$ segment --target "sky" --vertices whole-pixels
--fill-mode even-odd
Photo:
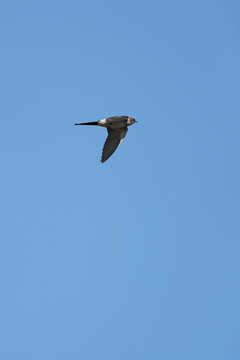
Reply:
[[[240,131],[240,51],[239,2],[218,0],[189,1],[165,0],[78,1],[70,0],[30,1],[2,0],[0,6],[0,114],[1,122],[0,145],[1,172],[0,243],[0,360],[126,359],[203,360],[238,360],[240,356],[239,336],[240,332],[240,231],[239,227],[240,201],[239,135]],[[100,158],[107,131],[99,127],[74,127],[75,122],[94,121],[114,115],[127,115],[139,120],[130,129],[122,144],[108,161],[101,165]]]

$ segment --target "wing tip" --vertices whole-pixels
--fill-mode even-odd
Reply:
[[[102,163],[103,163],[107,160],[108,160],[109,157],[105,157],[105,159],[102,155],[101,162]]]

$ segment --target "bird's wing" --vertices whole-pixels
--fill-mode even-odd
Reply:
[[[115,130],[114,130],[107,128],[108,134],[107,138],[104,144],[102,154],[101,160],[102,164],[104,162],[112,155],[119,145],[121,141],[125,137],[128,130],[127,127],[126,128]]]

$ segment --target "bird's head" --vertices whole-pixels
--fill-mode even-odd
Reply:
[[[128,117],[127,122],[128,125],[131,125],[137,122],[134,118]]]

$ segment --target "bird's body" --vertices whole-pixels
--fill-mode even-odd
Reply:
[[[96,122],[78,123],[74,124],[77,125],[93,125],[105,127],[107,128],[108,134],[107,138],[104,144],[102,154],[101,161],[102,163],[106,161],[114,152],[117,148],[126,135],[129,126],[135,123],[136,121],[135,119],[127,116],[115,116],[113,117],[107,118],[100,120]]]

